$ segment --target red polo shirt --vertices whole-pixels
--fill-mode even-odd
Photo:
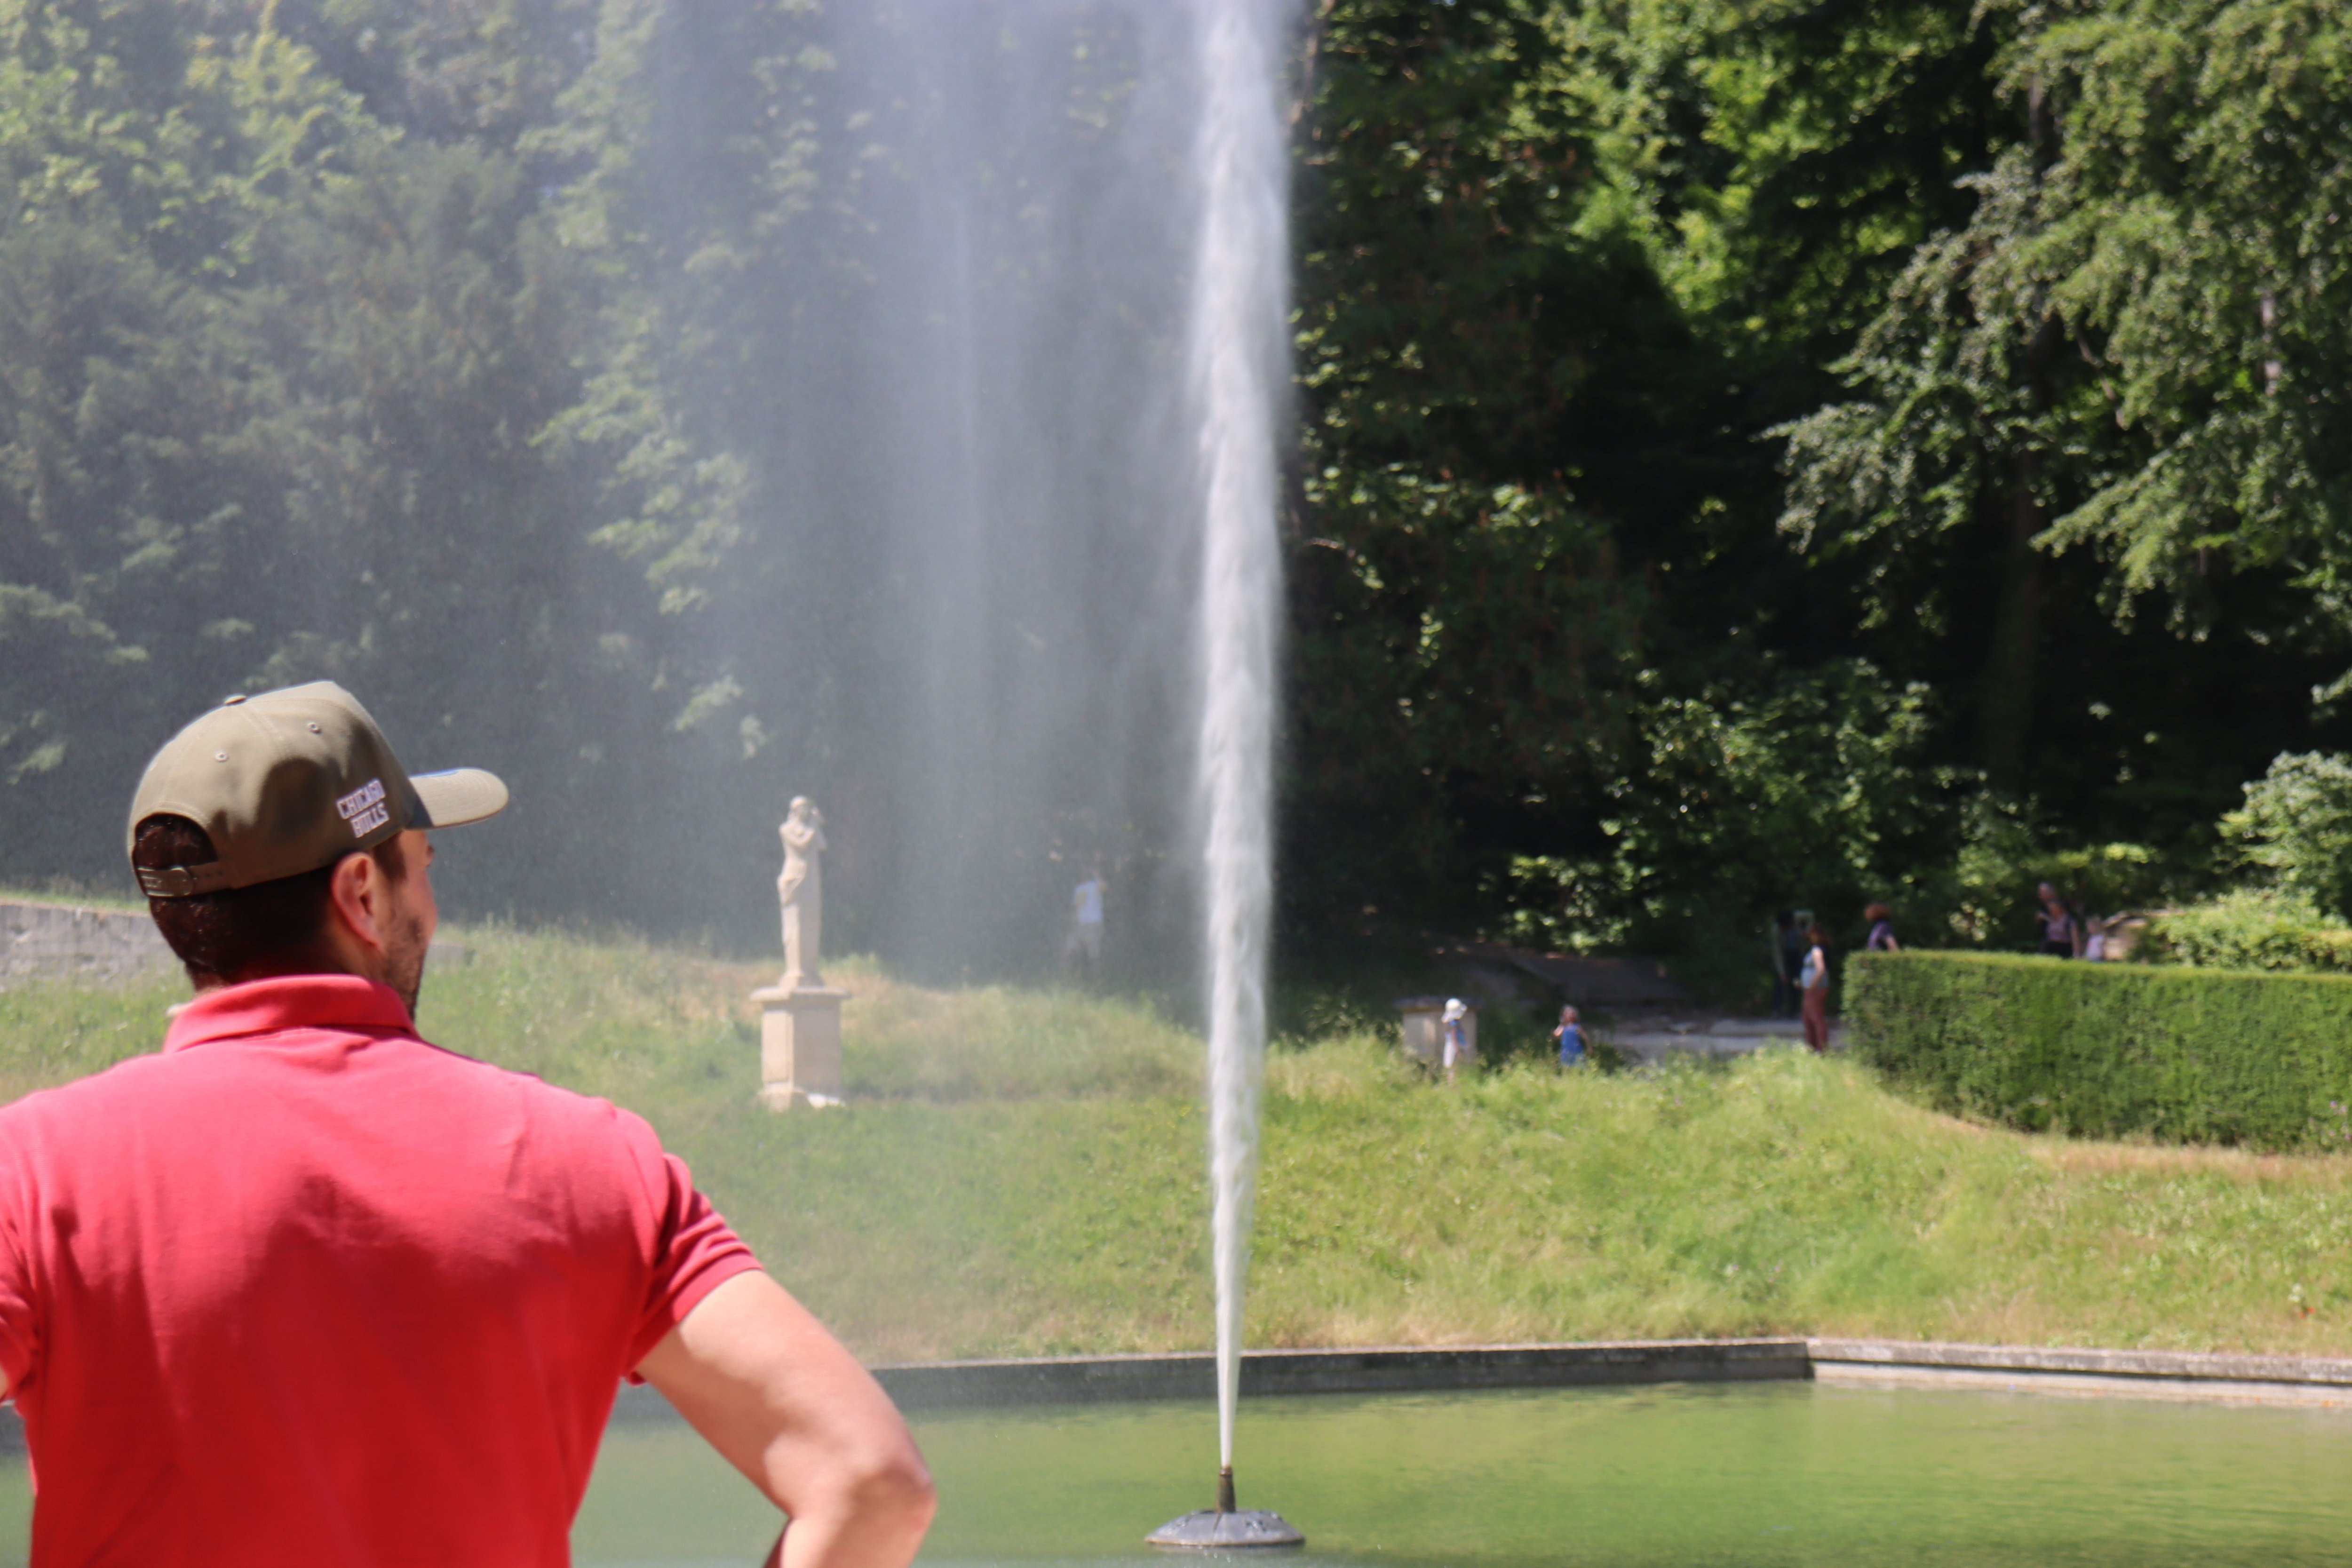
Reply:
[[[352,976],[308,976],[251,983],[201,997],[171,1024],[163,1051],[0,1110],[0,1364],[16,1388],[37,1479],[31,1560],[37,1565],[560,1564],[618,1383],[719,1282],[758,1265],[637,1116],[423,1043],[393,992]]]

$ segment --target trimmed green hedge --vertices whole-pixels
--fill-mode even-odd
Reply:
[[[2352,1131],[2352,976],[2227,972],[1968,952],[1857,953],[1845,976],[1845,1007],[1857,1055],[1948,1110],[2032,1131],[2285,1149],[2346,1146]]]

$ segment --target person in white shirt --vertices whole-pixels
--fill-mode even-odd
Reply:
[[[1089,978],[1100,969],[1105,925],[1103,881],[1098,868],[1089,868],[1086,878],[1075,887],[1072,901],[1072,928],[1066,952],[1066,964],[1075,972],[1081,967]]]
[[[1443,1047],[1442,1064],[1444,1079],[1449,1083],[1454,1081],[1457,1066],[1475,1062],[1475,1053],[1469,1036],[1468,1007],[1463,1000],[1454,998],[1447,1000],[1443,1014]]]

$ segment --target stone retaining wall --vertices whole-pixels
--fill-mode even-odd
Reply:
[[[149,916],[141,913],[0,900],[0,989],[31,981],[58,980],[111,983],[173,967],[173,960]]]
[[[1243,1356],[1240,1384],[1245,1397],[1328,1393],[1364,1393],[1801,1379],[1808,1375],[1807,1343],[1801,1339],[1608,1342],[1555,1345],[1250,1352]],[[1186,1354],[966,1362],[879,1367],[875,1374],[902,1408],[919,1409],[992,1405],[1213,1398],[1215,1390],[1214,1359],[1207,1352]]]
[[[1853,1384],[1927,1386],[2352,1407],[2352,1360],[2165,1352],[2067,1349],[1908,1342],[1790,1339],[1612,1342],[1550,1345],[1247,1352],[1242,1362],[1244,1395],[1801,1380]],[[1196,1354],[968,1362],[877,1367],[875,1373],[901,1405],[908,1409],[1135,1399],[1207,1399],[1214,1396],[1213,1359]]]

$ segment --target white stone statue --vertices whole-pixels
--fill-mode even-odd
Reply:
[[[807,797],[794,797],[780,831],[784,851],[784,866],[778,882],[785,964],[781,988],[786,992],[824,985],[818,970],[822,912],[821,857],[826,847],[821,815]]]

